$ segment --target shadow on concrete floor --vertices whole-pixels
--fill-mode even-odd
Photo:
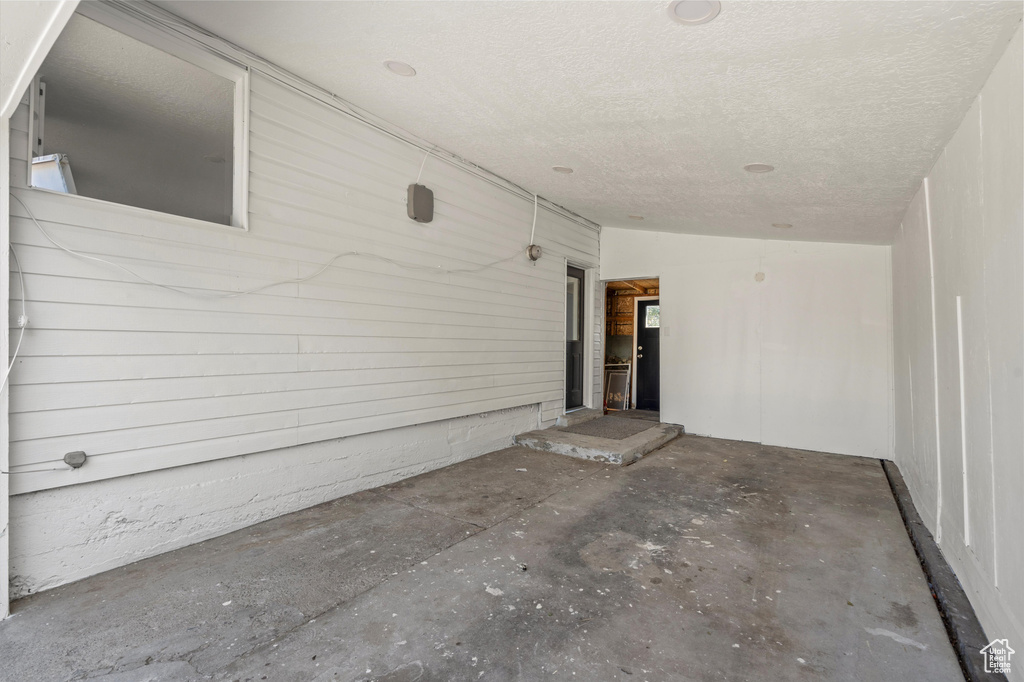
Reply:
[[[507,449],[386,487],[360,493],[21,600],[12,618],[0,624],[1,677],[19,681],[94,678],[112,682],[151,680],[467,680],[959,680],[963,679],[878,461],[688,436],[679,438],[630,467],[617,468],[519,448]]]

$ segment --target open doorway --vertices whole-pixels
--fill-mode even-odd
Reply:
[[[633,409],[657,413],[660,409],[660,323],[659,280],[655,278],[610,281],[606,285],[605,366],[605,408],[608,412]]]

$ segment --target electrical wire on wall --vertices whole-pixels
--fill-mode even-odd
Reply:
[[[195,299],[230,299],[258,293],[277,286],[307,282],[319,276],[338,261],[350,257],[356,257],[380,261],[408,270],[448,274],[471,274],[483,271],[514,260],[521,257],[522,252],[518,251],[510,256],[476,267],[451,269],[405,262],[371,253],[352,251],[336,254],[312,273],[306,276],[273,282],[241,291],[217,293],[201,293],[197,291],[156,282],[121,264],[105,259],[80,252],[68,247],[49,234],[25,202],[12,192],[10,197],[21,205],[32,223],[47,241],[73,257],[106,265],[118,269],[140,282]],[[0,393],[5,388],[18,356],[24,337],[28,321],[25,291],[24,271],[12,243],[10,249],[18,271],[20,286],[21,315],[18,319],[19,338],[0,387]],[[20,472],[0,471],[4,475],[33,473],[66,470],[59,467]],[[536,226],[536,211],[535,207],[533,230]],[[421,163],[420,174],[424,170]]]
[[[419,185],[425,165],[427,160],[433,152],[438,148],[435,144],[431,149],[426,152],[420,166],[415,183]]]
[[[357,257],[384,262],[407,270],[448,274],[470,274],[477,273],[516,259],[521,252],[477,267],[448,269],[438,266],[431,266],[405,262],[371,253],[352,251],[335,254],[325,263],[311,274],[301,277],[277,281],[240,291],[217,293],[201,293],[193,290],[160,283],[152,280],[125,266],[112,261],[79,252],[66,246],[51,236],[42,226],[31,210],[19,197],[12,193],[11,197],[17,201],[26,212],[34,225],[47,240],[61,250],[77,258],[100,263],[119,269],[142,283],[148,284],[192,298],[205,299],[230,299],[258,293],[280,285],[304,283],[316,278],[342,258]]]
[[[530,240],[529,245],[531,246],[535,244],[534,240],[536,228],[537,221],[538,203],[538,196],[535,192],[533,195],[534,201],[532,226]]]
[[[255,294],[282,285],[303,283],[315,279],[339,261],[346,258],[355,257],[384,262],[406,270],[447,274],[474,274],[517,259],[521,255],[519,251],[509,256],[477,267],[452,269],[439,266],[430,266],[406,262],[371,253],[352,251],[335,254],[319,268],[306,276],[277,281],[240,291],[209,293],[161,283],[150,279],[130,268],[113,261],[79,252],[65,245],[49,234],[26,203],[13,192],[9,196],[21,205],[31,221],[44,238],[56,247],[74,257],[103,264],[118,269],[141,283],[147,284],[191,298],[208,300],[229,299]],[[9,248],[18,270],[21,294],[21,315],[18,319],[19,337],[9,365],[0,384],[0,393],[5,388],[23,342],[28,320],[25,296],[24,272],[12,243]],[[539,254],[535,257],[533,252],[537,221],[539,196],[533,192],[533,213],[528,256],[535,266]],[[426,152],[419,168],[416,183],[420,182],[426,161],[437,150],[435,145]]]
[[[23,341],[28,322],[25,298],[25,293],[24,272],[13,245],[14,244],[10,244],[10,251],[18,270],[20,286],[21,315],[18,319],[19,333],[19,337],[10,362],[0,386],[0,394],[6,386],[9,377],[15,363]]]
[[[12,243],[9,248],[18,270],[20,287],[21,314],[18,319],[19,333],[19,337],[9,364],[4,375],[2,383],[0,383],[0,393],[2,393],[7,384],[9,378],[17,359],[22,343],[28,323],[25,295],[25,291],[24,272],[16,251]],[[61,468],[49,468],[23,472],[0,471],[0,474],[7,475],[23,473],[34,473],[40,471],[53,471],[64,470]]]

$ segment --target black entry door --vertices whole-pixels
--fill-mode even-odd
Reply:
[[[636,325],[637,335],[637,359],[636,364],[637,390],[636,409],[653,410],[660,410],[660,306],[658,300],[638,301]]]
[[[583,270],[569,266],[567,270],[566,287],[566,409],[583,406],[583,401],[584,354],[583,341],[583,312],[584,274]]]

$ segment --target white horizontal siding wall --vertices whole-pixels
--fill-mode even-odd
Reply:
[[[406,218],[405,193],[423,158],[422,151],[256,71],[252,78],[250,145],[250,228],[248,232],[142,210],[24,188],[28,117],[23,107],[12,122],[12,185],[47,231],[70,248],[124,264],[152,280],[201,293],[241,290],[311,273],[340,252],[371,254],[439,271],[406,268],[363,256],[345,257],[316,279],[231,299],[196,299],[135,281],[115,268],[75,258],[55,248],[32,224],[17,201],[12,202],[12,240],[24,268],[30,326],[11,377],[10,428],[13,493],[22,493],[526,405],[541,404],[543,421],[561,414],[564,384],[565,262],[595,268],[599,232],[542,207],[535,234],[546,255],[534,265],[523,254],[531,232],[532,203],[438,158],[427,159],[422,181],[435,192],[435,221],[422,225]],[[59,462],[71,450],[86,450],[89,462],[72,472]],[[442,269],[473,268],[513,256],[512,260],[477,273],[445,274]],[[20,287],[12,276],[11,315],[20,314]]]

